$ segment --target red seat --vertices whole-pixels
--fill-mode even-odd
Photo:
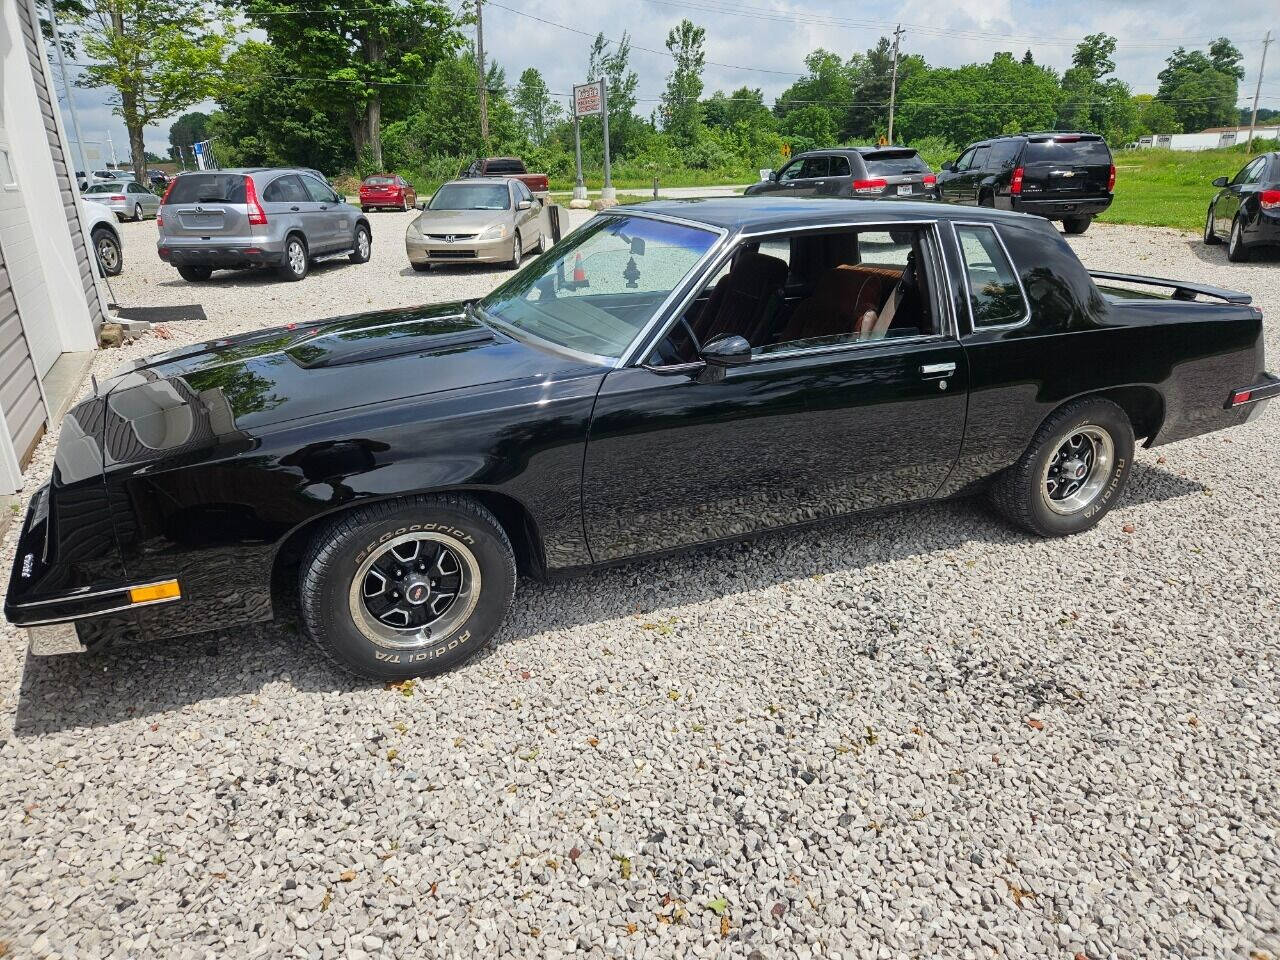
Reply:
[[[844,335],[858,334],[872,325],[902,277],[901,268],[858,264],[846,264],[828,270],[819,277],[812,295],[799,303],[777,338],[778,342]]]

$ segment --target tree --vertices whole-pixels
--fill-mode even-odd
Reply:
[[[543,76],[536,68],[530,67],[522,71],[513,98],[513,105],[525,136],[532,143],[540,146],[545,143],[551,128],[561,118],[561,108],[551,97]]]
[[[125,122],[135,179],[145,183],[144,132],[147,126],[208,98],[215,90],[232,31],[227,18],[200,3],[177,0],[97,0],[84,14],[73,13],[68,22],[67,42],[80,47],[90,62],[76,83],[87,88],[113,87],[113,112]]]
[[[1156,98],[1168,104],[1178,118],[1184,132],[1194,132],[1208,127],[1233,124],[1237,113],[1238,82],[1243,75],[1240,52],[1226,38],[1218,38],[1210,43],[1210,53],[1177,47],[1166,60],[1166,66],[1158,75],[1159,83]]]
[[[313,101],[324,110],[338,110],[344,117],[357,155],[367,155],[373,168],[383,167],[381,135],[384,109],[391,117],[405,116],[421,94],[417,86],[426,82],[436,64],[461,47],[463,40],[449,7],[440,0],[360,0],[359,4],[338,0],[238,0],[251,23],[265,32],[270,45],[297,68],[296,75],[324,81]]]
[[[1086,36],[1077,46],[1073,55],[1073,66],[1065,72],[1062,82],[1063,101],[1057,124],[1063,128],[1081,129],[1101,133],[1111,143],[1123,143],[1131,140],[1138,122],[1138,112],[1128,86],[1117,78],[1108,76],[1116,69],[1112,57],[1116,44],[1115,38],[1103,33]]]
[[[1035,65],[1034,57],[1030,48],[1028,48],[1025,52],[1021,61],[1023,65],[1031,66]]]
[[[1115,64],[1112,58],[1117,43],[1116,38],[1104,33],[1096,33],[1087,36],[1077,45],[1072,58],[1073,69],[1083,70],[1093,81],[1098,81],[1115,70]]]
[[[844,126],[853,97],[854,75],[860,66],[860,55],[855,55],[847,62],[834,52],[819,47],[805,58],[807,74],[787,88],[775,101],[774,112],[781,122],[792,112],[816,106],[828,113],[830,124],[820,124],[822,129],[835,130],[832,140],[823,145],[833,145]]]
[[[194,143],[209,139],[207,130],[209,115],[199,111],[194,111],[182,115],[171,125],[169,133],[170,157],[177,160],[179,147],[188,152]]]
[[[701,76],[705,61],[704,46],[706,31],[686,19],[682,19],[679,25],[668,33],[666,45],[674,60],[674,68],[668,76],[661,103],[664,130],[671,135],[677,147],[687,151],[696,144],[701,126],[701,107],[699,102],[703,88]]]
[[[850,59],[853,81],[852,98],[855,102],[848,110],[840,135],[845,139],[858,139],[871,142],[887,132],[888,106],[893,78],[893,46],[889,38],[881,36],[875,47],[867,50],[864,57]],[[923,58],[917,55],[899,55],[898,81],[899,90],[909,77],[928,67]]]
[[[1132,138],[1155,134],[1169,134],[1181,132],[1181,123],[1170,105],[1157,100],[1151,94],[1141,94],[1133,97],[1133,103],[1137,116],[1132,134]]]
[[[606,39],[602,33],[597,34],[590,48],[587,72],[587,81],[605,79],[606,85],[610,127],[611,151],[614,157],[626,156],[638,145],[645,128],[644,122],[635,116],[637,75],[629,66],[631,47],[629,34],[624,31],[620,40],[615,43]],[[603,156],[603,136],[600,116],[588,116],[581,120],[581,135],[584,152]]]

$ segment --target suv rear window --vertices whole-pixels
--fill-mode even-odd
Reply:
[[[493,160],[484,164],[484,171],[488,174],[521,174],[525,173],[524,165],[521,161],[515,160]]]
[[[863,158],[869,174],[876,175],[897,175],[929,172],[929,168],[916,151],[896,151],[864,154]]]
[[[1051,141],[1032,141],[1028,143],[1023,159],[1024,163],[1039,162],[1106,165],[1111,164],[1111,154],[1104,140],[1098,139],[1086,139],[1066,140],[1056,139]]]
[[[185,203],[216,202],[239,204],[245,203],[245,176],[238,174],[210,173],[194,173],[178,176],[167,199],[169,204]]]

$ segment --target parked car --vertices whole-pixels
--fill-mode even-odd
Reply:
[[[471,179],[489,177],[513,178],[522,181],[530,192],[536,195],[546,195],[549,191],[549,180],[546,174],[528,172],[522,159],[515,157],[492,157],[475,160],[459,178]]]
[[[1249,260],[1255,248],[1280,246],[1280,151],[1254,157],[1229,182],[1225,176],[1214,179],[1211,184],[1219,189],[1210,202],[1206,216],[1204,239],[1205,244],[1221,243],[1219,230],[1228,235],[1228,259],[1236,263]]]
[[[98,264],[105,276],[117,276],[123,271],[123,245],[116,225],[117,217],[112,208],[91,198],[82,198],[81,203],[82,219]]]
[[[361,209],[366,212],[376,208],[406,211],[417,205],[416,188],[401,176],[394,174],[376,174],[364,178],[359,188],[359,201]]]
[[[297,584],[299,617],[307,632],[334,661],[361,675],[393,681],[449,668],[480,650],[506,620],[519,571],[546,576],[819,519],[984,490],[1012,522],[1045,537],[1091,529],[1122,496],[1138,439],[1155,446],[1248,422],[1280,391],[1280,379],[1264,372],[1262,315],[1246,295],[1183,282],[1087,272],[1055,228],[1036,218],[936,205],[733,198],[634,205],[600,214],[483,298],[266,329],[138,360],[105,381],[64,420],[51,484],[35,494],[21,528],[4,611],[41,652],[232,628],[275,615],[273,584]],[[1121,290],[1120,283],[1174,291],[1172,297]]]
[[[779,172],[770,171],[765,180],[747,187],[746,196],[781,195],[792,197],[849,197],[871,199],[936,199],[936,176],[914,148],[895,147],[855,147],[805,152],[796,155]]]
[[[553,233],[546,205],[543,200],[532,195],[525,183],[516,179],[466,179],[452,181],[441,186],[406,230],[406,250],[411,266],[418,271],[427,271],[434,265],[453,263],[504,263],[518,268],[526,252],[543,252],[551,245]]]
[[[163,199],[158,224],[157,250],[161,259],[174,265],[184,279],[193,282],[207,280],[214,269],[264,267],[277,270],[282,278],[295,281],[305,278],[313,259],[347,254],[354,263],[368,262],[371,252],[371,229],[367,218],[312,174],[293,168],[253,168],[184,173],[174,178]]]
[[[138,221],[159,215],[161,199],[149,189],[135,181],[115,181],[94,184],[84,191],[84,196],[110,208],[121,221],[128,220]]]
[[[148,181],[153,191],[158,190],[162,192],[166,189],[171,178],[168,174],[163,171],[155,169],[149,169],[147,172]]]
[[[944,163],[938,178],[939,199],[948,202],[1030,213],[1061,223],[1068,234],[1083,234],[1095,217],[1112,204],[1116,172],[1110,150],[1102,136],[1083,132],[1046,132],[1002,136],[970,145],[955,162]]]

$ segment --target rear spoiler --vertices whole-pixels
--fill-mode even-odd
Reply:
[[[1089,275],[1096,280],[1108,280],[1173,289],[1172,299],[1185,301],[1194,300],[1197,294],[1238,305],[1249,305],[1252,301],[1252,296],[1248,293],[1233,291],[1201,284],[1189,283],[1140,275],[1133,275],[1101,271],[1089,270]]]

